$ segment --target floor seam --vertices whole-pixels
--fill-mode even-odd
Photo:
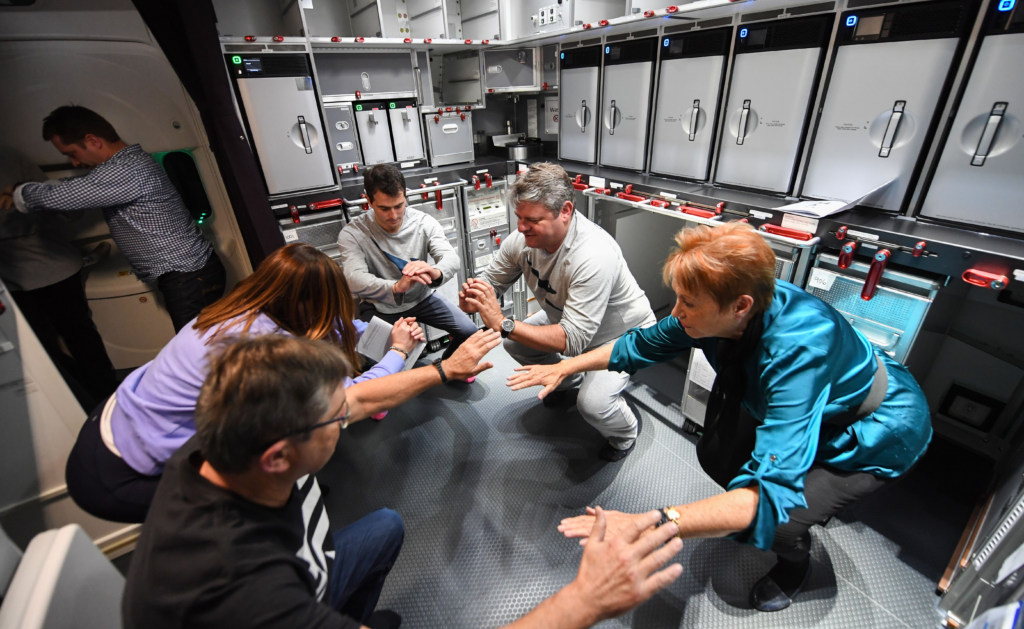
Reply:
[[[884,606],[858,587],[848,579],[847,579],[837,572],[835,572],[835,576],[843,581],[877,607],[894,618],[903,625],[909,627],[912,627],[893,612],[889,610]]]

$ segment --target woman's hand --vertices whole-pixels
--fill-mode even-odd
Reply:
[[[560,363],[553,365],[540,365],[522,366],[514,368],[517,373],[507,377],[507,385],[514,391],[534,386],[544,386],[537,398],[542,400],[549,394],[554,391],[567,375],[563,373]]]
[[[586,515],[563,519],[558,527],[558,531],[562,533],[567,538],[580,538],[580,544],[584,546],[594,526],[597,511],[591,507],[586,507]],[[607,520],[607,532],[609,537],[622,535],[632,527],[636,527],[649,514],[632,514],[615,511],[603,511]],[[653,526],[648,528],[653,530]]]
[[[394,323],[390,338],[390,345],[396,347],[400,348],[409,353],[420,342],[424,341],[425,337],[419,325],[415,323],[415,318],[400,318]]]

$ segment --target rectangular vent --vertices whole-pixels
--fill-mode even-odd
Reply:
[[[283,52],[304,52],[306,49],[305,45],[301,44],[281,44],[277,45],[271,44],[267,46],[268,50]]]
[[[310,76],[306,55],[264,55],[260,57],[262,62],[263,72],[264,76]]]
[[[772,31],[771,47],[776,49],[794,46],[815,45],[821,41],[823,23],[819,20],[809,21],[781,22],[775,25]]]
[[[688,23],[675,26],[667,27],[663,30],[666,35],[671,34],[689,31],[695,27],[695,23]]]
[[[745,14],[741,16],[741,22],[745,23],[754,21],[758,21],[776,18],[783,14],[784,10],[782,9],[758,12]]]
[[[629,38],[629,33],[623,33],[625,34],[614,35],[606,37],[606,42],[614,42],[623,41]]]
[[[725,17],[706,20],[697,22],[696,25],[703,29],[725,26],[729,26],[733,24],[733,16],[727,16]]]
[[[656,36],[658,33],[657,29],[652,29],[630,33],[629,36],[632,38],[636,38]]]
[[[684,45],[683,52],[689,55],[720,54],[728,50],[728,39],[731,35],[730,31],[724,30],[709,32],[703,32],[699,31],[683,38]]]
[[[821,12],[826,12],[833,11],[835,7],[835,2],[823,2],[812,4],[789,8],[787,10],[790,15],[795,16]]]
[[[592,38],[594,39],[581,40],[579,43],[580,46],[598,45],[602,42],[601,38]]]
[[[264,50],[264,46],[261,44],[226,44],[224,47],[224,52],[260,52]]]
[[[938,8],[930,7],[913,8],[907,7],[895,14],[890,32],[890,37],[914,37],[944,35],[955,36],[959,33],[966,15],[966,3],[961,5]]]
[[[885,4],[890,4],[894,2],[894,0],[848,0],[847,5],[847,9],[856,9],[864,7]]]

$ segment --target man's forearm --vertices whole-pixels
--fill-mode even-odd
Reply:
[[[358,383],[351,386],[345,391],[350,407],[350,424],[376,413],[396,407],[434,386],[441,384],[440,375],[436,367],[430,365],[388,376]]]
[[[735,489],[703,500],[675,507],[680,514],[679,523],[680,535],[684,538],[698,538],[721,537],[744,530],[753,522],[756,516],[759,499],[759,492],[756,486]]]
[[[515,329],[509,337],[513,341],[534,349],[549,352],[560,353],[566,350],[566,337],[564,329],[558,324],[539,326],[528,324],[522,321],[517,321]]]
[[[591,626],[601,620],[580,600],[575,591],[575,584],[570,584],[548,598],[526,615],[513,623],[506,625],[503,629],[584,629]]]

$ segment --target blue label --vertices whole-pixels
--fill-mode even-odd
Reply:
[[[664,47],[668,47],[670,42],[670,41],[667,37],[665,40],[664,38],[663,45]]]
[[[605,53],[608,54],[610,53],[610,46],[606,46]]]
[[[1007,12],[1012,10],[1015,6],[1016,0],[1000,0],[996,9],[1001,12]]]
[[[748,29],[744,28],[740,30],[740,35],[739,33],[740,38],[744,38],[746,37],[748,33]]]
[[[849,16],[848,16],[845,23],[847,27],[852,27],[856,25],[857,21],[857,16],[853,15]]]
[[[564,59],[565,55],[564,52],[560,54],[560,58],[563,59]]]

